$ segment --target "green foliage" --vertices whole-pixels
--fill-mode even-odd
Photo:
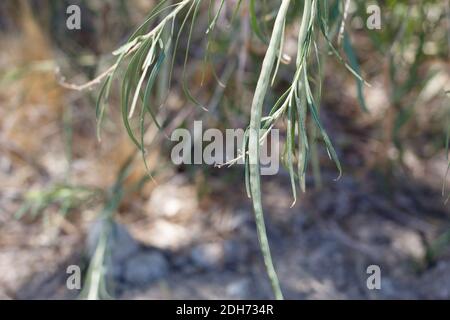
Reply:
[[[16,219],[20,219],[27,215],[34,219],[44,212],[45,209],[51,206],[57,206],[61,215],[66,216],[70,211],[95,198],[99,194],[99,190],[86,187],[74,186],[64,184],[59,185],[55,185],[43,190],[33,190],[26,193],[24,201],[22,205],[15,214]]]
[[[344,26],[350,23],[353,15],[340,1],[316,0],[295,1],[285,0],[278,4],[249,0],[247,14],[251,31],[265,47],[265,55],[254,92],[249,123],[242,147],[242,155],[245,159],[245,182],[247,193],[252,198],[259,239],[267,271],[276,298],[282,298],[282,294],[271,256],[264,223],[260,179],[259,149],[266,136],[261,134],[261,129],[271,129],[281,123],[286,127],[286,142],[282,160],[289,172],[294,200],[293,206],[297,199],[297,182],[301,191],[306,189],[306,174],[308,163],[312,158],[316,179],[320,180],[316,142],[316,138],[320,137],[330,158],[335,164],[341,177],[342,170],[337,153],[331,139],[321,121],[319,113],[323,78],[323,62],[328,54],[332,56],[356,79],[357,97],[362,110],[368,112],[370,108],[364,98],[364,86],[369,85],[361,75],[361,65],[349,33]],[[197,18],[203,8],[203,0],[181,0],[172,4],[168,1],[160,1],[142,25],[138,28],[124,45],[114,52],[117,59],[114,65],[101,76],[105,81],[100,91],[97,104],[98,134],[100,139],[100,129],[111,87],[115,78],[121,78],[121,108],[123,124],[129,137],[141,152],[145,163],[144,135],[148,118],[160,129],[165,125],[157,122],[157,111],[152,104],[155,85],[161,77],[169,88],[172,83],[172,75],[181,37],[186,26],[190,23],[184,43],[185,52],[180,83],[186,97],[192,104],[207,110],[197,99],[188,86],[189,81],[186,68],[189,59],[192,36],[197,30]],[[387,1],[383,6],[383,12],[392,12],[382,32],[368,32],[374,48],[383,54],[387,52],[390,82],[392,86],[391,103],[398,110],[392,135],[397,146],[401,149],[400,131],[414,114],[415,103],[409,94],[430,81],[434,75],[420,76],[419,67],[426,59],[425,48],[427,32],[442,24],[443,14],[432,24],[422,23],[427,15],[426,7],[437,2],[426,1],[425,5]],[[276,98],[267,115],[263,115],[265,98],[270,92],[270,85],[276,86],[282,62],[286,29],[293,23],[300,24],[297,47],[297,55],[292,77],[286,90]],[[208,22],[204,31],[205,46],[203,63],[212,65],[213,34],[223,8],[228,4],[222,0],[217,2],[217,12],[212,12],[214,0],[208,3]],[[356,15],[365,16],[366,1],[355,1]],[[240,10],[247,9],[242,1],[237,1],[231,21],[235,22]],[[415,51],[412,60],[405,64],[402,59],[406,51],[411,51],[411,42]],[[172,59],[168,79],[160,75],[167,66],[169,55]],[[218,83],[222,85],[212,66],[213,73]],[[435,55],[443,54],[440,46]],[[125,68],[123,76],[117,70]],[[229,32],[239,31],[239,26]],[[133,116],[140,110],[138,117]],[[407,75],[402,74],[406,68]]]
[[[305,178],[309,153],[309,138],[307,132],[308,108],[313,122],[324,142],[330,157],[335,163],[341,175],[341,167],[337,154],[320,120],[316,98],[320,100],[320,89],[318,97],[314,97],[311,87],[308,65],[312,59],[311,54],[313,46],[318,56],[316,40],[320,33],[331,51],[358,80],[360,93],[364,82],[359,73],[359,68],[355,55],[346,41],[346,50],[350,57],[350,65],[343,59],[333,45],[329,35],[329,14],[328,1],[306,0],[302,6],[295,0],[293,6],[298,9],[303,8],[303,14],[299,17],[301,24],[299,33],[296,69],[290,86],[273,107],[268,116],[262,117],[263,104],[270,83],[275,84],[283,54],[286,23],[295,21],[293,16],[287,13],[292,1],[284,0],[281,4],[273,26],[273,31],[268,43],[260,23],[263,19],[257,16],[257,7],[261,2],[249,1],[249,17],[252,30],[257,37],[268,46],[253,99],[250,124],[245,136],[242,156],[246,158],[245,175],[247,192],[252,197],[261,248],[268,273],[276,298],[283,298],[271,257],[264,222],[261,200],[259,156],[259,146],[266,136],[260,136],[261,127],[271,130],[283,118],[287,123],[287,140],[284,161],[291,177],[294,204],[297,196],[295,179],[299,180],[301,190],[306,190]],[[201,4],[201,0],[184,0],[164,7],[164,1],[157,5],[148,18],[129,39],[127,43],[113,53],[119,58],[108,73],[98,98],[97,113],[99,128],[104,115],[105,105],[117,69],[128,59],[126,70],[122,80],[121,99],[122,119],[129,137],[141,151],[145,162],[144,142],[145,116],[147,112],[160,129],[150,104],[150,93],[175,33],[174,28],[177,17],[184,13],[184,17],[178,29],[173,49],[172,68],[174,63],[180,36],[188,20],[191,24],[188,35],[182,77],[182,87],[187,99],[195,105],[202,106],[191,93],[188,87],[185,68],[187,63],[191,39],[197,15]],[[209,23],[205,33],[208,39],[204,61],[209,61],[210,36],[226,1],[221,1],[217,12],[212,15],[209,6]],[[139,102],[141,110],[139,117],[140,139],[137,138],[131,122]],[[171,26],[169,39],[162,39],[162,33]],[[158,16],[160,20],[151,28],[151,21]],[[299,140],[299,148],[296,152],[296,140]],[[240,0],[233,14],[241,5]],[[320,58],[317,66],[320,70]],[[298,167],[294,171],[295,161]],[[315,81],[322,82],[320,77]]]

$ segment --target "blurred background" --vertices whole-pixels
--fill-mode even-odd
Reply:
[[[251,100],[279,1],[263,1],[253,10],[250,1],[242,1],[237,18],[231,19],[238,1],[227,1],[209,40],[209,64],[204,61],[208,24],[208,0],[203,5],[194,27],[186,70],[190,92],[209,109],[209,113],[188,101],[181,81],[188,37],[182,37],[174,59],[174,75],[169,89],[159,80],[154,96],[163,133],[150,123],[145,138],[150,179],[138,150],[130,140],[122,123],[120,111],[120,82],[114,83],[99,143],[96,136],[96,101],[100,85],[85,91],[69,90],[60,83],[84,84],[114,63],[111,52],[118,48],[143,21],[158,1],[140,0],[62,0],[2,0],[0,4],[0,299],[72,299],[77,297],[135,299],[263,299],[273,297],[259,249],[251,204],[245,193],[243,165],[224,169],[206,165],[176,166],[170,161],[171,143],[166,137],[177,127],[191,128],[195,119],[212,128],[244,128],[248,125]],[[450,73],[449,1],[381,1],[382,30],[367,30],[367,2],[352,0],[345,24],[345,41],[338,47],[344,57],[372,86],[363,88],[335,57],[327,53],[326,44],[318,42],[323,68],[312,71],[323,81],[320,117],[334,144],[343,167],[343,178],[334,181],[338,174],[320,140],[312,138],[313,152],[307,176],[307,192],[301,195],[293,209],[289,175],[283,167],[278,175],[262,177],[263,195],[268,232],[275,263],[286,299],[371,299],[450,298],[450,212],[447,197],[448,142]],[[285,55],[294,61],[302,1],[294,1],[286,32]],[[267,95],[265,113],[288,86],[296,67],[286,59],[279,70],[279,79]],[[82,290],[69,290],[66,285],[68,265],[78,265],[83,272]],[[367,290],[367,266],[376,265],[381,267],[382,290]],[[81,30],[68,30],[66,8],[74,3],[81,7]],[[344,7],[340,1],[330,1],[333,12],[342,13]],[[213,1],[212,8],[216,13],[221,1]],[[342,14],[337,14],[335,26],[339,27]]]

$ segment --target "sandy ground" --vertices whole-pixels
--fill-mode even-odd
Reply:
[[[438,193],[411,183],[395,192],[389,200],[348,176],[330,185],[320,192],[310,191],[293,209],[289,209],[290,200],[288,183],[282,177],[265,182],[268,231],[275,262],[286,299],[450,299],[450,256],[447,248],[436,261],[426,261],[425,256],[429,242],[449,226],[448,211]],[[131,219],[123,218],[113,251],[122,257],[115,261],[113,276],[115,297],[123,299],[263,299],[272,298],[269,284],[264,272],[249,202],[231,195],[227,203],[203,206],[190,198],[195,189],[181,176],[176,176],[156,188],[145,205],[146,216]],[[24,223],[4,215],[1,222],[0,249],[0,298],[39,299],[75,298],[79,292],[66,289],[65,283],[68,276],[65,271],[69,264],[85,265],[85,235],[95,232],[91,229],[70,234],[60,230],[50,237],[44,224]],[[366,270],[369,265],[380,265],[382,278],[381,290],[369,290],[366,285],[367,275]],[[27,237],[11,238],[26,233]]]
[[[395,169],[390,181],[383,181],[374,168],[382,166],[377,160],[391,160],[393,147],[381,144],[375,124],[386,115],[383,110],[362,116],[339,74],[335,72],[331,81],[326,82],[328,100],[321,113],[323,123],[338,148],[339,157],[344,166],[344,177],[338,181],[322,148],[323,188],[319,191],[310,187],[291,210],[290,184],[285,173],[264,181],[265,212],[271,246],[285,296],[290,299],[311,299],[450,298],[450,245],[444,246],[437,257],[429,257],[430,250],[438,237],[450,229],[450,205],[444,205],[440,187],[447,164],[444,155],[428,165],[414,156],[430,143],[429,136],[415,137],[413,148],[406,144],[403,170]],[[72,114],[73,139],[69,182],[93,185],[106,191],[114,182],[118,169],[134,149],[119,122],[106,122],[102,144],[96,142],[94,104],[85,93],[67,92],[56,82],[53,67],[27,76],[0,88],[0,262],[0,299],[75,299],[80,292],[66,287],[68,265],[78,265],[85,272],[98,237],[94,222],[102,208],[101,200],[79,208],[63,219],[53,204],[34,220],[28,216],[19,221],[14,216],[28,190],[47,188],[66,179],[68,165],[63,120],[68,109]],[[109,250],[112,256],[107,273],[111,294],[120,299],[217,299],[272,298],[259,249],[250,201],[245,196],[240,168],[230,175],[214,171],[204,182],[180,173],[174,174],[172,168],[170,174],[143,194],[133,194],[120,205]],[[24,39],[3,39],[5,50],[0,53],[1,70],[24,65],[28,61],[53,59],[50,46],[31,19],[25,19]],[[381,267],[381,290],[368,290],[366,269],[370,264]],[[379,106],[388,107],[381,90],[369,91]],[[156,163],[164,162],[166,151],[155,148]],[[111,108],[111,120],[120,117],[113,102]],[[176,112],[184,103],[170,103]],[[133,177],[139,179],[145,170],[137,171]]]

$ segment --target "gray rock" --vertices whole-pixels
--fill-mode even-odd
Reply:
[[[248,260],[249,254],[248,244],[234,240],[224,240],[226,241],[221,241],[199,244],[193,247],[190,252],[190,258],[195,267],[203,269],[215,269],[224,267],[225,264],[230,265],[236,265],[241,264]]]
[[[227,295],[228,295],[233,299],[244,299],[248,298],[251,294],[251,282],[248,278],[244,278],[234,281],[226,286],[226,291]]]
[[[223,243],[219,242],[210,242],[212,243],[207,243],[196,245],[191,251],[190,255],[193,262],[196,266],[201,268],[208,269],[213,269],[221,267],[223,265],[225,253],[225,249]]]
[[[132,238],[132,237],[123,225],[113,222],[109,225],[111,229],[110,229],[108,241],[108,247],[107,249],[110,255],[112,265],[122,264],[126,259],[138,251],[140,247],[137,241]],[[87,240],[87,249],[89,257],[92,257],[96,249],[98,241],[103,229],[104,228],[108,227],[109,222],[102,219],[100,219],[93,223],[88,233]]]
[[[143,251],[131,257],[126,263],[124,269],[124,281],[133,285],[145,285],[162,278],[168,273],[169,266],[167,261],[163,254],[155,251]]]
[[[231,239],[225,241],[223,245],[224,247],[224,257],[225,263],[230,264],[238,264],[245,263],[248,259],[250,255],[250,250],[248,242],[240,241]]]
[[[440,261],[437,265],[429,270],[423,275],[419,281],[419,287],[423,293],[422,299],[431,299],[446,300],[450,299],[450,263],[447,261]]]

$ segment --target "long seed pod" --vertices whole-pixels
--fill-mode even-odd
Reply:
[[[290,0],[283,0],[276,18],[273,31],[267,51],[264,59],[252,102],[249,138],[249,156],[250,186],[251,194],[253,201],[253,206],[257,228],[258,236],[268,276],[276,299],[283,299],[283,297],[278,278],[272,261],[271,254],[266,232],[261,197],[260,166],[259,158],[260,152],[260,130],[262,114],[262,109],[265,97],[270,81],[273,68],[277,58],[277,53],[283,33],[285,20],[290,2]]]

